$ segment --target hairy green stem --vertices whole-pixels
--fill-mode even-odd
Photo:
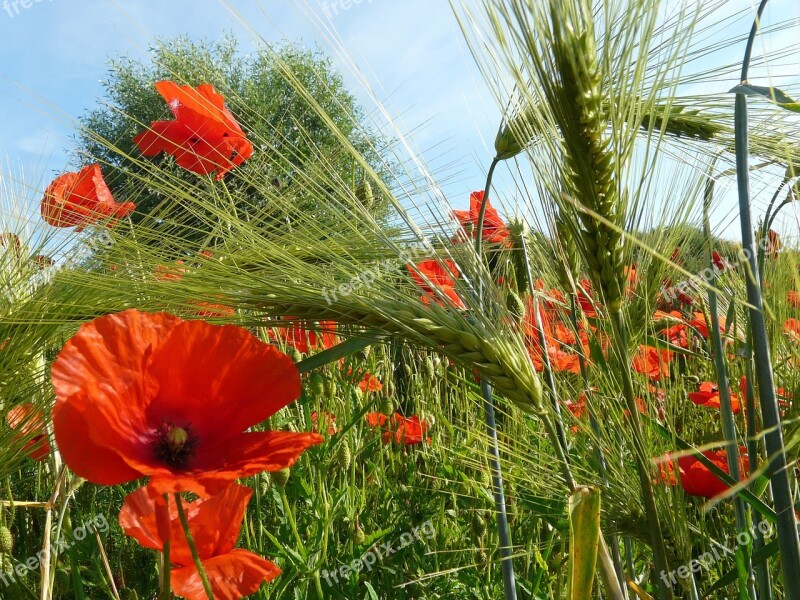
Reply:
[[[209,600],[214,600],[213,592],[202,562],[200,558],[193,538],[190,531],[189,524],[182,502],[181,498],[179,493],[175,493],[174,496],[180,522],[191,554],[201,580],[205,592]]]

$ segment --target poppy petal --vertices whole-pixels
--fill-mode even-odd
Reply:
[[[302,388],[299,372],[290,358],[274,347],[264,343],[244,329],[233,325],[218,326],[200,321],[186,321],[177,325],[159,347],[153,350],[150,372],[158,385],[158,395],[149,408],[149,418],[157,422],[173,420],[177,425],[181,419],[190,425],[199,439],[213,440],[214,444],[236,435],[253,425],[263,421],[300,396]]]
[[[245,550],[238,549],[202,562],[209,580],[215,600],[237,600],[255,593],[263,583],[269,582],[279,575],[281,570],[271,562]],[[205,592],[198,572],[194,565],[171,570],[171,582],[174,593],[188,600],[206,600],[207,596]]]

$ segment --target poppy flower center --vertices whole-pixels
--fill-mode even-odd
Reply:
[[[157,431],[154,437],[153,448],[157,459],[174,468],[185,468],[194,453],[198,438],[193,433],[190,426],[181,427],[170,423],[164,423]]]

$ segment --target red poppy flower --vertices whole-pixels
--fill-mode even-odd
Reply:
[[[365,415],[365,419],[370,427],[384,427],[388,419],[387,415],[382,413],[376,412],[372,412]]]
[[[218,94],[212,85],[204,84],[196,88],[186,85],[180,86],[172,81],[160,81],[154,86],[166,101],[175,117],[174,121],[158,121],[151,123],[150,129],[135,137],[134,141],[144,156],[155,156],[162,152],[174,156],[178,165],[187,170],[203,175],[216,173],[216,179],[221,180],[227,172],[253,156],[253,147],[235,119],[225,106],[223,95]]]
[[[334,414],[327,412],[317,413],[316,411],[311,413],[310,417],[313,424],[312,430],[315,434],[318,432],[317,428],[318,424],[324,429],[327,427],[328,434],[332,436],[336,434],[337,431],[335,423],[336,417]]]
[[[592,286],[590,280],[586,279],[581,279],[577,288],[577,293],[578,301],[582,311],[586,316],[591,318],[597,316],[596,310],[597,302],[592,296]]]
[[[677,324],[661,329],[660,332],[670,344],[683,348],[688,348],[687,326],[683,321],[681,313],[677,311],[672,311],[668,313],[661,311],[656,311],[653,317],[655,321],[671,321]]]
[[[666,454],[657,460],[659,475],[654,481],[654,483],[662,482],[669,486],[673,486],[677,484],[677,478],[676,474],[679,470],[679,468],[669,454]]]
[[[664,376],[669,376],[669,362],[672,360],[673,352],[646,345],[641,345],[633,360],[632,366],[635,371],[641,374],[647,375],[651,380],[656,381],[660,380]]]
[[[626,294],[629,298],[632,297],[641,279],[637,272],[637,264],[633,263],[632,265],[624,267],[624,272],[626,279]]]
[[[712,251],[712,262],[715,268],[720,272],[724,272],[727,267],[727,263],[725,259],[721,257],[721,255],[716,251]]]
[[[105,219],[112,219],[112,224],[118,219],[128,216],[136,207],[132,202],[117,203],[105,182],[99,164],[92,164],[76,172],[65,173],[57,177],[46,189],[40,208],[42,218],[49,224],[56,227],[75,227],[79,233],[86,226]]]
[[[417,416],[407,418],[397,413],[389,417],[382,413],[373,412],[365,414],[365,419],[370,427],[383,429],[383,442],[388,445],[394,441],[401,445],[416,445],[425,442],[430,443],[430,438],[425,437],[428,427],[428,423]]]
[[[779,234],[775,230],[770,229],[767,235],[767,239],[765,243],[765,248],[764,248],[766,256],[772,258],[776,258],[782,246]]]
[[[789,318],[784,322],[783,327],[783,332],[790,337],[796,341],[800,341],[800,320],[793,318]]]
[[[77,475],[97,484],[115,485],[150,475],[150,484],[160,492],[192,491],[201,495],[212,493],[224,483],[264,471],[276,471],[292,465],[305,449],[323,440],[318,434],[275,431],[246,432],[301,395],[300,376],[291,359],[238,326],[214,326],[202,320],[186,321],[165,313],[151,314],[128,310],[121,313],[105,316],[86,324],[66,344],[52,366],[52,379],[57,398],[53,412],[55,436],[65,462]]]
[[[319,331],[308,330],[309,323],[299,321],[295,323],[286,324],[276,327],[269,333],[272,339],[278,340],[304,354],[308,354],[315,350],[331,348],[337,344],[336,323],[332,321],[319,321]],[[284,321],[294,321],[295,317],[285,317]]]
[[[252,490],[234,483],[219,494],[209,498],[183,503],[191,535],[215,597],[220,600],[236,600],[256,593],[263,583],[271,581],[281,573],[280,569],[268,560],[248,551],[235,548]],[[162,551],[168,541],[171,566],[170,581],[175,594],[188,600],[206,600],[206,595],[179,519],[175,502],[170,502],[168,511],[163,497],[148,486],[139,489],[126,497],[119,518],[119,523],[127,535],[137,540],[144,547]]]
[[[696,405],[719,409],[721,404],[718,386],[711,382],[708,381],[700,383],[698,392],[692,392],[688,394],[691,401]],[[733,413],[736,414],[740,411],[740,404],[739,399],[736,395],[731,393],[731,405]]]
[[[460,277],[460,271],[452,260],[445,260],[443,264],[434,259],[427,259],[413,266],[406,264],[406,267],[417,285],[425,294],[421,300],[428,305],[432,300],[441,306],[445,305],[439,296],[440,293],[447,297],[452,306],[461,309],[466,309],[466,306],[454,289],[456,284],[455,279]]]
[[[684,490],[689,495],[707,498],[712,498],[726,491],[729,486],[712,473],[705,465],[692,455],[682,456],[678,459],[681,476],[681,483]],[[704,456],[723,471],[728,474],[727,454],[725,450],[703,451]],[[740,472],[744,477],[749,471],[749,463],[745,448],[740,448],[739,466]]]
[[[702,337],[707,339],[709,336],[709,329],[704,314],[700,312],[694,312],[694,318],[688,322],[688,325],[696,330]],[[719,316],[719,320],[720,334],[724,333],[726,322],[725,317]]]
[[[364,377],[359,383],[359,387],[362,392],[368,392],[379,391],[383,389],[383,385],[379,379],[373,375],[369,373],[365,373]]]
[[[485,195],[485,191],[475,191],[470,196],[470,209],[466,211],[453,210],[453,214],[463,229],[459,232],[461,240],[458,235],[453,241],[463,241],[463,238],[473,239],[477,237],[478,220]],[[495,208],[487,200],[482,233],[482,238],[485,242],[494,243],[504,243],[510,234],[506,225]]]
[[[394,429],[394,438],[398,444],[407,446],[421,444],[426,441],[425,434],[428,428],[428,424],[417,416],[413,416],[409,418],[404,417],[398,413],[395,413],[392,418]],[[430,438],[427,438],[427,443],[430,444]]]
[[[800,292],[795,291],[791,290],[787,292],[787,300],[792,306],[796,308],[800,308]]]
[[[6,414],[6,420],[10,428],[17,431],[14,440],[27,440],[22,450],[34,461],[44,461],[49,457],[51,449],[45,428],[43,412],[29,403],[13,406]]]

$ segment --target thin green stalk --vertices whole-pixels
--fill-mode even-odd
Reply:
[[[621,372],[623,388],[623,394],[632,423],[632,430],[634,446],[634,452],[649,530],[651,546],[653,551],[656,575],[661,596],[665,600],[672,600],[673,593],[671,588],[660,575],[669,572],[666,550],[652,483],[647,453],[645,449],[643,431],[630,370],[628,369],[629,360],[627,348],[627,335],[621,312],[617,311],[611,314],[611,319],[615,345],[617,349],[621,365]]]
[[[777,532],[786,597],[795,600],[800,598],[800,541],[798,537],[792,492],[789,478],[778,403],[775,390],[767,330],[765,321],[751,214],[749,179],[749,138],[747,97],[742,94],[736,94],[735,107],[735,145],[740,218],[742,237],[742,247],[748,254],[748,264],[750,268],[746,281],[754,357],[758,367],[756,371],[767,453],[767,458],[770,462],[770,481],[777,517]],[[740,81],[746,84],[754,39],[759,27],[759,21],[769,0],[762,0],[750,33],[742,65]]]
[[[714,363],[720,400],[720,414],[723,437],[727,443],[726,451],[729,473],[734,480],[740,480],[738,441],[731,399],[728,375],[721,334],[717,295],[714,290],[717,282],[717,273],[714,266],[709,213],[714,191],[714,179],[708,176],[706,183],[704,209],[704,230],[707,248],[706,253],[711,269],[710,287],[708,292],[711,333],[714,355]],[[747,598],[756,600],[755,579],[748,545],[739,544],[736,551],[741,554],[742,561],[736,560],[740,581],[745,583]],[[748,540],[748,512],[741,497],[735,497],[734,502],[735,519],[738,534],[744,534]]]
[[[489,437],[490,465],[492,476],[492,485],[497,519],[504,590],[504,600],[517,600],[516,585],[513,567],[513,551],[507,514],[502,473],[500,463],[494,404],[492,398],[492,389],[486,381],[482,379],[481,384],[482,393],[484,400],[484,408],[487,431]]]
[[[170,542],[166,540],[161,555],[161,587],[159,600],[170,600],[172,596],[171,591],[171,582],[170,575],[171,571],[170,552]]]
[[[745,397],[748,454],[751,466],[756,464],[759,454],[758,429],[757,417],[755,405],[755,395],[753,387],[754,376],[752,358],[748,347],[748,355],[746,361],[746,386],[743,392]],[[759,600],[772,600],[771,576],[768,561],[762,561],[755,566]],[[763,520],[760,511],[752,511],[753,524],[755,533],[753,544],[754,553],[765,546],[764,537],[760,525]]]
[[[501,159],[495,156],[490,165],[487,175],[486,183],[484,187],[484,195],[479,214],[476,230],[476,238],[475,245],[476,253],[480,258],[482,250],[482,241],[485,215],[489,202],[489,196],[494,172]]]
[[[591,390],[586,363],[583,355],[579,352],[578,359],[586,400],[587,411],[589,415],[590,425],[595,435],[600,439],[601,431],[594,407],[591,401]],[[611,541],[610,541],[612,560],[624,599],[628,597],[625,575],[625,571],[623,567],[618,537],[615,528],[611,531]],[[596,452],[600,472],[605,489],[610,489],[610,482],[607,475],[607,463],[601,445],[597,443]],[[577,297],[572,293],[570,304],[570,320],[577,339],[578,339],[577,304]]]
[[[178,515],[185,537],[196,567],[198,571],[204,590],[209,600],[214,600],[213,592],[209,581],[196,547],[195,543],[191,534],[187,517],[183,507],[181,498],[179,493],[174,493]]]
[[[484,415],[489,439],[490,461],[490,469],[492,474],[493,492],[500,545],[501,560],[504,594],[504,600],[517,600],[516,583],[513,565],[513,550],[507,514],[502,473],[500,461],[492,387],[482,378],[481,385],[481,390],[484,401]],[[480,259],[482,255],[482,243],[483,225],[486,209],[488,205],[493,175],[499,159],[495,158],[491,163],[484,188],[484,195],[478,218],[475,245],[476,254]],[[483,292],[478,290],[479,304],[483,306]]]
[[[287,518],[289,522],[293,535],[300,551],[305,559],[307,555],[306,550],[299,532],[293,510],[283,487],[278,485],[282,504]],[[318,570],[315,570],[312,576],[317,596],[320,600],[324,600],[324,595],[321,584],[321,579]]]

